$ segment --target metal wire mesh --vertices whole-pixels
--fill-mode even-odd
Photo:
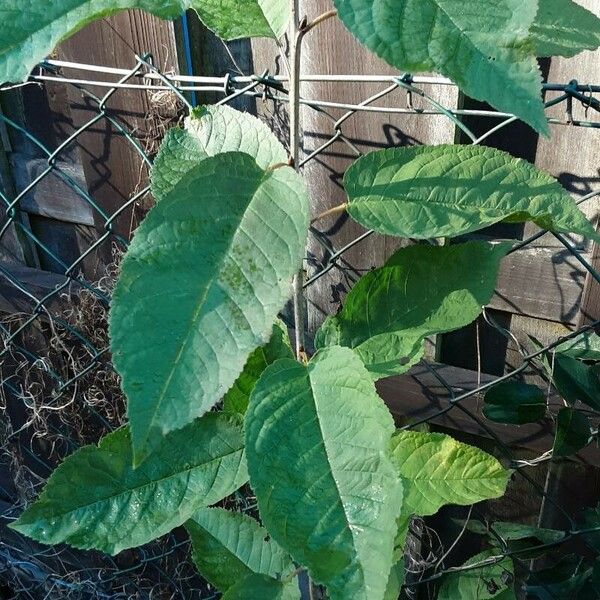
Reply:
[[[96,115],[55,148],[49,148],[19,123],[0,113],[0,120],[7,129],[26,137],[45,157],[46,166],[23,190],[11,196],[7,189],[0,191],[6,217],[0,230],[0,240],[15,227],[20,238],[61,266],[64,276],[58,284],[41,294],[27,280],[19,279],[8,266],[0,265],[0,276],[28,308],[0,320],[0,333],[3,343],[0,355],[3,408],[19,413],[18,426],[6,416],[3,423],[2,519],[10,523],[36,495],[56,463],[83,443],[91,443],[123,423],[124,405],[117,378],[111,368],[106,329],[106,314],[120,256],[127,247],[127,240],[114,229],[116,219],[150,192],[146,186],[111,214],[61,166],[60,159],[83,134],[99,123],[107,121],[149,168],[152,162],[137,137],[111,111],[111,100],[124,89],[138,89],[174,95],[184,108],[191,108],[185,92],[223,92],[222,104],[245,95],[275,103],[286,102],[286,78],[268,75],[209,77],[167,76],[152,64],[151,56],[141,56],[130,70],[48,61],[32,77],[31,82],[57,81],[82,91],[96,106]],[[188,560],[188,540],[177,532],[135,551],[112,558],[95,553],[81,553],[65,547],[45,548],[3,529],[6,534],[0,542],[0,578],[18,598],[170,598],[212,598],[218,596],[197,576]],[[446,116],[475,145],[515,120],[511,115],[482,110],[460,110],[444,107],[421,88],[424,84],[446,86],[453,84],[444,78],[403,75],[398,77],[306,76],[305,81],[368,81],[383,88],[357,105],[303,98],[301,103],[328,116],[330,109],[344,109],[342,118],[331,117],[332,129],[326,141],[303,158],[302,166],[308,165],[339,140],[346,144],[354,156],[361,153],[343,129],[350,116],[365,112]],[[67,265],[18,217],[22,200],[50,174],[61,179],[94,211],[98,235],[87,251]],[[563,338],[532,352],[518,343],[522,364],[504,375],[468,391],[457,390],[432,368],[432,372],[451,397],[447,406],[408,426],[414,427],[450,411],[461,411],[476,422],[493,440],[518,477],[525,478],[532,492],[554,507],[565,519],[567,535],[560,543],[538,545],[537,550],[549,549],[600,530],[600,526],[585,529],[530,474],[530,468],[552,461],[551,452],[530,460],[518,460],[508,445],[479,416],[464,406],[464,401],[539,364],[537,360],[568,338]],[[415,521],[409,562],[408,595],[416,598],[418,589],[428,589],[447,573],[466,568],[451,566],[454,543],[447,549],[421,521]],[[550,119],[551,124],[599,128],[600,121],[575,119],[572,112],[572,101],[580,102],[588,109],[599,110],[600,104],[594,97],[600,87],[573,82],[546,85],[546,90],[558,93],[546,106],[566,105],[566,119]],[[311,233],[326,250],[324,261],[307,260],[306,289],[334,269],[343,269],[344,255],[355,246],[366,243],[373,232],[367,231],[341,248],[335,248],[317,228]],[[82,273],[82,262],[106,244],[112,248],[114,259],[98,281],[89,281]],[[489,565],[510,556],[529,572],[531,548],[514,550],[491,525],[489,532],[497,540],[499,552],[484,562]],[[563,247],[600,284],[600,276],[575,244],[562,234],[553,234]],[[465,115],[490,118],[490,129],[479,137],[464,124]],[[377,106],[377,101],[399,90],[405,94],[406,102],[394,108]],[[68,76],[70,68],[104,74],[105,82]],[[512,252],[521,251],[547,232],[542,231],[516,245]],[[573,339],[600,324],[596,321],[567,336]],[[252,500],[241,494],[237,500],[244,509],[253,510]],[[505,336],[512,336],[485,313],[488,323]],[[579,200],[586,203],[600,194],[600,188]],[[412,100],[418,96],[427,108],[416,108]],[[90,89],[107,88],[103,96],[94,95]],[[469,509],[467,520],[479,514],[477,509]],[[464,525],[456,541],[467,533]]]

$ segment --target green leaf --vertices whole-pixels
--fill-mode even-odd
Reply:
[[[495,537],[491,530],[492,527],[494,532],[508,542],[513,541],[519,541],[529,539],[534,539],[544,544],[551,544],[559,541],[565,538],[566,534],[564,531],[543,528],[510,522],[493,522],[489,528],[481,522],[474,520],[470,520],[467,526],[468,530],[477,534],[490,536],[491,541],[495,541]]]
[[[287,329],[282,322],[276,321],[270,341],[265,345],[255,350],[250,356],[241,374],[224,398],[223,407],[223,412],[243,416],[246,411],[252,391],[257,381],[268,365],[282,358],[295,358],[290,343]]]
[[[492,387],[485,395],[483,413],[487,419],[500,423],[521,424],[535,422],[544,418],[547,408],[545,394],[539,387],[518,382],[505,382]]]
[[[536,55],[545,57],[556,56],[572,57],[584,50],[596,50],[600,45],[600,19],[593,13],[571,0],[539,0],[539,10],[530,31],[530,37],[535,47]]]
[[[155,159],[151,174],[152,192],[156,200],[160,200],[170,193],[177,183],[203,159],[225,152],[238,151],[251,155],[262,169],[287,161],[287,151],[264,123],[248,113],[241,112],[225,105],[219,105],[197,107],[185,121],[185,129],[173,128],[168,131]]]
[[[238,582],[233,586],[223,595],[221,600],[248,600],[252,599],[259,600],[299,600],[300,596],[299,589],[292,583],[286,584],[266,576],[258,574],[252,574]]]
[[[291,3],[287,0],[191,0],[191,5],[198,13],[203,23],[219,37],[225,40],[230,40],[251,37],[259,37],[280,38],[285,33],[290,17],[290,11]]]
[[[243,37],[280,37],[285,31],[290,13],[288,0],[51,0],[13,0],[3,3],[0,13],[2,25],[0,29],[0,82],[25,80],[36,65],[54,50],[56,45],[93,21],[112,15],[127,9],[141,9],[163,19],[174,19],[190,8],[195,8],[203,22],[220,37],[227,40]]]
[[[403,586],[405,578],[405,571],[404,558],[403,560],[396,562],[392,567],[388,579],[387,586],[383,600],[398,600],[402,586]]]
[[[392,417],[376,393],[372,379],[357,356],[349,349],[334,347],[317,353],[307,366],[288,359],[280,360],[269,366],[259,380],[252,394],[245,425],[249,470],[263,523],[276,541],[291,554],[295,561],[307,568],[313,580],[327,586],[331,600],[382,600],[392,562],[396,520],[401,509],[401,485],[387,454],[390,437],[394,429]]]
[[[579,233],[597,241],[600,237],[570,196],[555,179],[527,162],[495,149],[477,146],[442,145],[441,146],[401,147],[372,152],[354,163],[346,172],[344,183],[349,199],[347,210],[350,216],[364,226],[391,235],[421,239],[456,236],[482,229],[500,221],[517,222],[532,221],[542,228],[554,231]]]
[[[497,0],[481,5],[481,0],[389,0],[375,4],[370,0],[334,0],[341,20],[357,39],[390,64],[401,71],[416,72],[435,71],[452,79],[467,96],[487,102],[501,111],[513,113],[542,133],[549,132],[541,98],[541,75],[535,59],[533,45],[529,40],[529,29],[535,19],[538,0]]]
[[[489,600],[493,599],[504,600],[515,600],[514,592],[506,584],[512,584],[514,577],[514,568],[510,558],[502,558],[499,562],[476,568],[446,575],[440,588],[437,600]],[[474,565],[483,561],[494,559],[493,551],[488,550],[477,555],[468,560],[464,566]]]
[[[258,522],[249,516],[219,508],[202,508],[185,525],[192,541],[192,558],[203,577],[222,592],[226,592],[239,581],[253,574],[261,574],[278,581],[283,576],[289,576],[295,568],[290,558],[269,536],[267,530],[260,526]],[[297,589],[297,579],[291,584]]]
[[[593,331],[586,331],[586,332],[574,338],[564,342],[555,348],[555,352],[573,358],[581,360],[600,361],[600,337]]]
[[[123,380],[122,385],[128,399],[128,412],[136,461],[145,456],[161,436],[184,425],[209,410],[228,391],[240,374],[251,352],[268,341],[276,316],[290,294],[292,277],[300,267],[308,231],[308,198],[304,183],[294,171],[287,167],[265,172],[247,154],[232,152],[205,159],[179,182],[172,192],[154,207],[138,229],[122,264],[120,277],[112,301],[110,327],[114,363]]]
[[[404,502],[403,513],[424,516],[433,515],[445,504],[468,505],[488,499],[498,498],[504,494],[510,474],[495,458],[473,446],[461,443],[446,435],[435,433],[425,433],[409,431],[399,431],[392,437],[391,450],[392,459],[402,479],[404,488]]]
[[[129,428],[122,428],[102,439],[98,446],[85,446],[66,459],[52,474],[38,500],[28,508],[11,527],[17,531],[45,544],[67,543],[80,549],[96,549],[114,555],[124,549],[142,545],[183,524],[200,507],[216,503],[242,486],[248,480],[244,455],[244,443],[241,425],[223,415],[211,413],[162,439],[154,454],[137,468],[133,468]]]
[[[464,244],[436,247],[429,245],[416,245],[398,250],[384,266],[363,276],[347,296],[343,309],[337,315],[329,317],[317,333],[315,343],[318,348],[336,345],[346,346],[354,349],[375,378],[406,372],[423,355],[423,341],[427,336],[460,328],[472,322],[490,300],[494,291],[500,261],[512,247],[510,243],[491,244],[484,242],[469,242]]]
[[[580,401],[597,410],[600,410],[600,380],[596,369],[578,360],[567,356],[555,355],[553,364],[551,363],[553,370],[553,382],[561,396],[570,404]]]
[[[401,513],[397,520],[397,530],[394,542],[393,561],[393,565],[388,576],[387,585],[383,600],[398,600],[399,595],[405,579],[405,548],[407,537],[409,533],[409,528],[412,516]]]
[[[577,410],[570,408],[563,408],[558,412],[556,427],[556,432],[553,450],[553,456],[558,457],[568,456],[574,454],[589,444],[592,433],[590,423],[586,415]]]

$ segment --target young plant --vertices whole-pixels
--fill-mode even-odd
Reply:
[[[297,169],[300,133],[298,88],[303,38],[334,11],[310,21],[301,20],[297,0],[60,0],[56,2],[17,0],[0,12],[0,81],[18,81],[62,39],[92,20],[128,8],[139,8],[168,19],[191,7],[223,39],[251,36],[281,37],[291,20],[290,151],[257,119],[224,106],[201,107],[190,114],[183,129],[169,130],[152,170],[152,189],[157,202],[137,231],[125,257],[112,302],[110,328],[113,358],[128,400],[128,426],[73,454],[56,469],[40,496],[11,527],[41,542],[114,553],[146,543],[183,524],[189,530],[199,571],[227,598],[299,599],[298,575],[304,571],[335,600],[378,600],[397,597],[403,580],[402,553],[411,515],[433,515],[445,504],[467,505],[503,495],[511,473],[490,455],[440,434],[397,430],[374,385],[375,380],[404,372],[422,357],[424,338],[460,328],[476,319],[493,294],[500,263],[512,245],[477,241],[437,246],[424,243],[399,250],[381,267],[367,274],[351,291],[340,314],[328,318],[316,336],[317,352],[308,361],[302,343],[303,319],[297,318],[295,355],[277,316],[293,292],[297,309],[302,299],[298,273],[304,256],[310,216],[308,191]],[[451,78],[469,95],[514,114],[547,135],[536,56],[569,55],[600,45],[600,20],[570,0],[395,0],[377,5],[373,0],[335,0],[340,19],[357,38],[399,70],[437,70]],[[421,240],[462,236],[501,221],[531,221],[551,231],[579,233],[600,242],[600,238],[559,182],[533,166],[494,149],[469,145],[383,149],[358,160],[345,175],[348,215],[362,225],[387,234]],[[248,516],[213,507],[249,481],[256,495],[262,524]],[[469,560],[468,567],[481,563],[498,591],[508,597],[512,561],[490,563],[488,551]],[[457,575],[445,580],[439,598],[457,598],[481,579]],[[589,389],[564,377],[561,385],[585,401]],[[523,422],[523,410],[503,417],[489,397],[490,414]]]

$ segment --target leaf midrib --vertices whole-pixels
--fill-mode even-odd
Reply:
[[[224,262],[230,255],[233,247],[237,238],[240,227],[253,202],[258,191],[271,174],[264,171],[251,195],[251,198],[241,215],[230,241],[216,265],[213,276],[209,278],[207,285],[201,291],[200,297],[197,302],[197,306],[193,314],[188,331],[184,338],[160,393],[157,397],[156,406],[146,431],[144,444],[149,437],[151,432],[155,425],[157,415],[162,407],[167,391],[175,374],[179,368],[180,360],[192,337],[192,333],[195,333],[194,328],[202,312],[207,297],[221,273]]]
[[[132,487],[93,501],[70,509],[62,513],[58,513],[58,517],[64,517],[80,511],[85,510],[98,504],[110,502],[112,500],[126,494],[136,492],[153,485],[158,485],[168,480],[183,474],[191,474],[192,471],[210,466],[214,463],[222,461],[239,453],[243,454],[244,450],[243,444],[240,448],[234,449],[232,446],[232,451],[216,457],[212,458],[208,461],[197,464],[185,469],[176,472],[158,479],[149,481],[137,486]],[[44,499],[44,493],[39,501]]]
[[[358,559],[357,563],[362,575],[362,583],[361,588],[366,592],[365,577],[365,573],[361,557],[359,557],[357,550],[357,542],[354,531],[354,527],[349,518],[340,488],[334,474],[334,469],[329,454],[324,432],[322,427],[320,413],[312,380],[310,370],[307,374],[311,393],[311,397],[314,406],[321,439],[330,474],[335,487],[347,527],[353,540],[354,552],[354,556]]]

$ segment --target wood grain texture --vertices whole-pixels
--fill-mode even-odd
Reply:
[[[505,425],[486,420],[482,413],[483,399],[478,394],[463,400],[460,404],[478,418],[474,419],[456,407],[443,414],[437,414],[451,406],[451,395],[435,375],[442,377],[457,396],[464,392],[476,389],[479,385],[493,381],[495,377],[460,368],[437,364],[433,364],[429,367],[422,365],[415,367],[406,375],[381,380],[376,384],[379,392],[399,424],[404,424],[431,417],[431,424],[485,438],[492,438],[491,431],[509,448],[526,448],[540,454],[552,448],[554,437],[554,426],[550,420],[522,425]],[[600,450],[592,444],[578,454],[578,459],[587,464],[600,466]],[[561,399],[556,395],[552,395],[547,399],[550,411],[555,412],[564,405]]]
[[[51,218],[71,223],[94,226],[94,210],[91,204],[69,184],[58,175],[59,171],[75,182],[85,191],[86,185],[83,171],[80,165],[62,160],[57,161],[52,171],[45,175],[48,168],[48,161],[44,159],[31,158],[19,153],[12,153],[11,158],[17,189],[20,192],[28,188],[32,182],[44,175],[35,186],[25,193],[20,202],[20,208],[28,213]]]
[[[21,313],[29,313],[37,302],[66,283],[68,279],[61,275],[20,265],[9,265],[3,264],[3,271],[0,275],[0,311],[10,314]],[[67,295],[72,291],[81,287],[72,282],[60,292]],[[44,304],[50,311],[56,302],[60,302],[60,298],[53,298]],[[25,289],[28,293],[23,293],[19,288]]]
[[[345,137],[362,153],[390,146],[445,143],[454,141],[454,128],[445,117],[360,113],[348,119],[341,128]],[[308,35],[304,40],[303,74],[315,74],[398,75],[400,74],[357,43],[338,19],[329,19]],[[313,334],[325,317],[338,309],[343,295],[364,272],[383,263],[400,244],[400,240],[378,235],[357,246],[345,254],[339,269],[334,269],[308,290],[309,333]],[[302,170],[309,183],[313,215],[318,214],[345,201],[346,197],[342,185],[342,178],[345,171],[358,155],[343,140],[339,139]],[[309,275],[320,269],[330,253],[329,248],[340,249],[365,231],[346,216],[318,224],[319,234],[310,236],[308,255]],[[301,87],[302,97],[327,101],[357,104],[385,88],[390,84],[342,83],[305,83]],[[305,157],[335,135],[333,123],[345,114],[346,110],[334,109],[320,112],[305,106],[302,111],[302,147]],[[301,4],[301,13],[311,19],[333,8],[331,0],[304,0]],[[255,44],[255,68],[259,70],[268,65],[272,71],[282,66],[270,64],[266,58],[272,50],[272,45],[267,43]],[[458,95],[454,88],[429,90],[438,101],[447,106],[456,107]],[[406,106],[406,94],[399,89],[376,103],[379,107],[402,107]],[[415,106],[422,106],[421,99],[414,99]]]
[[[158,19],[140,11],[126,11],[94,23],[63,43],[56,53],[64,60],[125,68],[136,66],[135,54],[141,55],[150,52],[156,65],[165,72],[178,70],[177,53],[172,23]],[[148,170],[130,142],[106,120],[101,119],[76,139],[80,154],[88,191],[109,216],[122,207],[133,195],[148,183]],[[136,136],[142,146],[153,143],[155,122],[145,120],[152,111],[153,103],[151,94],[143,90],[121,90],[111,97],[107,104],[108,112]],[[75,127],[82,126],[98,114],[97,103],[70,86],[68,92],[70,117]],[[135,219],[132,208],[123,212],[115,223],[115,232],[128,237]],[[105,219],[95,212],[95,225],[100,232],[105,232]],[[85,79],[106,79],[104,74],[85,73]],[[90,87],[91,91],[101,97],[108,89]],[[69,71],[73,76],[84,76],[77,71]],[[143,212],[145,205],[137,208]]]
[[[503,260],[494,297],[490,303],[491,308],[513,314],[522,315],[568,324],[573,324],[577,322],[586,275],[585,271],[578,261],[565,249],[532,247],[523,249],[510,255]]]

